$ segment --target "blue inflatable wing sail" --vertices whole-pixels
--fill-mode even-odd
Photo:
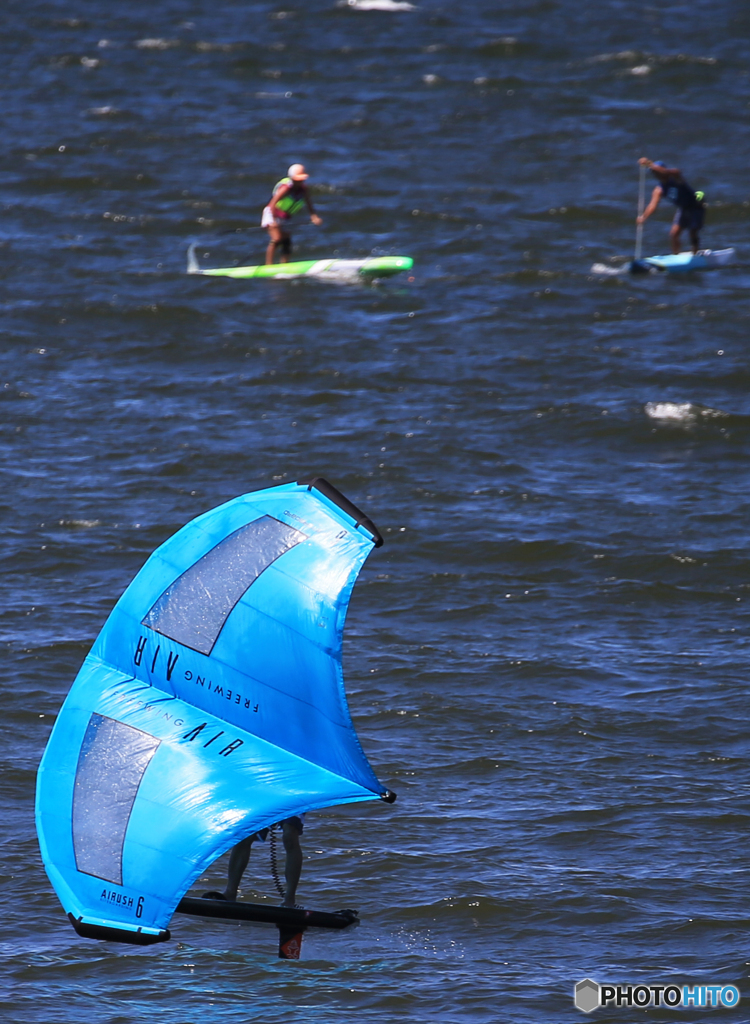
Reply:
[[[383,541],[374,525],[331,485],[320,479],[245,494],[195,519],[156,550],[117,603],[83,665],[58,716],[39,769],[37,788],[37,826],[45,870],[79,934],[142,943],[169,938],[167,926],[181,896],[215,858],[257,829],[306,810],[355,801],[393,798],[376,778],[360,746],[347,708],[341,664],[342,633],[351,590],[366,556]]]

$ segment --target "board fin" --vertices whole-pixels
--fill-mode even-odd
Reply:
[[[191,243],[188,248],[187,255],[187,274],[198,274],[202,273],[197,257],[195,253],[196,247],[196,243]]]
[[[278,924],[279,940],[278,958],[288,960],[299,960],[300,958],[304,928],[298,928],[293,926],[289,926]]]

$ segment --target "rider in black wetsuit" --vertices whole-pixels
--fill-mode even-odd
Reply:
[[[649,168],[660,183],[655,187],[649,204],[637,220],[637,224],[643,224],[656,209],[662,196],[674,203],[677,208],[670,232],[670,237],[673,253],[677,255],[680,251],[680,234],[685,229],[689,231],[693,254],[697,252],[700,244],[699,233],[703,225],[705,209],[702,193],[696,193],[685,180],[679,169],[666,167],[660,160],[655,162],[644,157],[639,160],[640,164]]]

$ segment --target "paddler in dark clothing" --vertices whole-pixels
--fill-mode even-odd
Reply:
[[[304,165],[297,163],[290,166],[286,177],[282,178],[274,187],[271,199],[263,210],[261,226],[267,228],[270,239],[266,254],[266,265],[273,264],[277,247],[281,248],[280,262],[284,263],[288,262],[292,251],[292,243],[288,228],[291,216],[307,206],[312,224],[320,225],[323,221],[314,211],[305,183],[309,176],[306,172]]]
[[[639,159],[639,164],[649,168],[658,181],[648,205],[637,219],[637,224],[643,224],[657,208],[663,195],[678,207],[670,231],[670,237],[673,253],[677,254],[681,251],[680,244],[681,231],[685,229],[689,231],[693,254],[697,253],[700,244],[699,233],[703,225],[705,209],[703,193],[694,191],[686,181],[678,168],[670,168],[660,161],[652,161],[644,157]]]

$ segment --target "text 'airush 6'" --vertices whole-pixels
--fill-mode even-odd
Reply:
[[[261,827],[307,810],[356,801],[396,798],[377,780],[359,744],[347,707],[341,664],[342,633],[350,594],[365,558],[383,540],[374,524],[331,485],[320,479],[257,491],[237,498],[193,520],[154,552],[116,605],[84,663],[58,717],[40,767],[37,789],[37,826],[45,868],[74,927],[83,936],[146,944],[170,938],[167,926],[183,894],[215,858]]]

